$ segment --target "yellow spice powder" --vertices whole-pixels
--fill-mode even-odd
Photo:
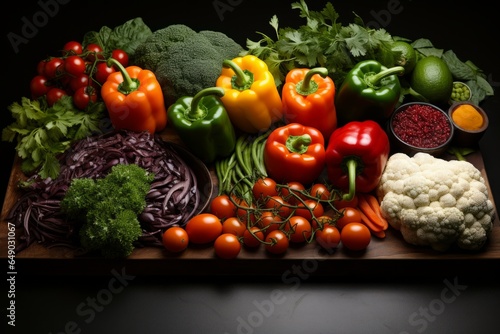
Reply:
[[[472,106],[467,104],[464,104],[459,106],[454,110],[452,114],[452,118],[456,125],[463,129],[468,130],[477,130],[481,128],[483,124],[483,120],[482,116],[478,110]]]

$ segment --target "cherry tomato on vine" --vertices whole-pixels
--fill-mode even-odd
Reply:
[[[76,41],[70,41],[66,43],[63,48],[63,55],[72,55],[70,54],[78,55],[82,53],[83,52],[83,48],[81,43]]]
[[[50,88],[49,82],[45,76],[41,75],[36,75],[38,76],[33,77],[30,83],[30,92],[33,99],[36,99],[41,96],[45,95],[49,91],[51,87]]]
[[[306,190],[304,185],[302,183],[298,182],[288,182],[285,187],[280,188],[280,192],[282,197],[289,203],[295,205],[299,203],[300,203],[300,201],[297,197],[304,199],[306,198],[303,194]]]
[[[345,207],[339,210],[343,213],[343,216],[338,219],[336,225],[339,230],[341,230],[349,223],[355,222],[360,223],[361,221],[361,215],[360,211],[356,208],[352,207]]]
[[[77,76],[85,73],[86,68],[86,64],[84,60],[84,59],[77,55],[72,55],[65,58],[64,63],[64,68],[65,72],[72,76]]]
[[[340,243],[341,239],[341,235],[339,230],[335,226],[327,225],[322,229],[315,231],[315,239],[320,246],[327,251],[332,250],[338,247]]]
[[[265,248],[269,253],[276,254],[283,254],[288,250],[289,246],[289,239],[283,231],[279,230],[275,230],[270,232],[265,239],[266,245],[265,243]]]
[[[236,215],[236,206],[231,200],[228,195],[222,194],[213,198],[210,204],[210,212],[222,220]]]
[[[200,244],[204,244],[212,242],[221,234],[222,230],[222,223],[218,217],[210,213],[201,213],[190,218],[184,227],[191,243]]]
[[[127,67],[128,66],[129,58],[128,54],[123,50],[119,49],[114,49],[112,52],[111,57],[115,59],[122,65],[125,67]]]
[[[38,62],[36,69],[37,74],[40,75],[45,76],[45,66],[47,62],[47,60],[42,60]]]
[[[263,177],[265,178],[258,178],[255,182],[253,186],[252,191],[254,198],[257,200],[265,201],[267,198],[278,195],[278,191],[276,187],[277,186],[276,181],[271,178],[267,177]]]
[[[243,240],[243,244],[248,247],[253,248],[257,247],[265,240],[265,236],[262,230],[255,226],[253,226],[248,229],[245,230],[242,240]]]
[[[338,200],[334,201],[334,204],[335,208],[340,209],[347,207],[357,207],[358,205],[358,197],[355,195],[352,199],[348,201],[346,200]]]
[[[265,204],[265,207],[269,209],[273,209],[279,216],[283,218],[287,218],[290,214],[292,209],[282,196],[276,195],[277,196],[273,196],[269,197]]]
[[[73,97],[73,102],[77,108],[81,110],[85,110],[87,106],[91,103],[95,103],[97,100],[97,93],[94,87],[90,86],[83,86],[85,87],[81,87],[76,91],[75,91],[72,97]]]
[[[367,226],[361,223],[357,222],[353,222],[344,226],[340,233],[341,233],[341,242],[347,249],[357,251],[363,250],[367,248],[371,240],[371,235],[370,231]]]
[[[305,205],[300,202],[297,204],[297,208],[295,210],[295,215],[303,217],[310,221],[313,217],[319,217],[323,215],[324,213],[324,208],[322,204],[316,200],[309,199],[305,199],[307,200],[304,200]]]
[[[241,250],[241,243],[237,236],[233,234],[229,233],[224,233],[217,237],[214,243],[214,250],[216,255],[221,258],[226,259],[233,259],[237,257]]]
[[[312,219],[311,222],[313,229],[320,229],[328,225],[335,226],[335,221],[332,217],[325,215],[321,215],[323,216],[316,217],[316,219]]]
[[[47,61],[46,62],[44,68],[44,73],[48,80],[49,79],[53,79],[57,77],[62,75],[64,72],[64,60],[58,57],[54,57]]]
[[[68,95],[66,91],[60,88],[54,87],[47,92],[46,97],[47,103],[49,106],[53,106],[56,102],[64,96]]]
[[[220,233],[230,233],[235,235],[239,237],[243,237],[244,232],[248,229],[247,228],[246,224],[242,222],[236,217],[230,217],[226,219],[225,219],[222,224],[222,232]]]
[[[292,216],[289,220],[285,225],[284,230],[289,232],[289,241],[296,243],[302,243],[310,239],[312,232],[312,226],[309,220],[303,217],[299,216]]]
[[[266,235],[271,231],[279,229],[283,221],[282,222],[282,217],[278,215],[271,211],[263,211],[261,215],[257,221],[258,225]]]
[[[330,191],[326,185],[321,183],[317,183],[312,185],[309,192],[311,196],[317,198],[321,200],[328,200],[330,196]]]
[[[253,203],[249,205],[247,201],[243,199],[235,198],[235,202],[237,203],[236,215],[242,222],[246,223],[250,222],[251,223],[255,223],[255,211],[256,207],[254,203]]]
[[[165,248],[166,249],[171,252],[176,253],[184,251],[188,247],[189,243],[189,238],[187,233],[185,229],[179,226],[173,226],[164,231],[162,238],[162,243]]]
[[[95,70],[94,78],[101,84],[104,84],[110,74],[111,74],[117,71],[116,70],[113,66],[109,67],[106,63],[107,62],[100,62],[96,65]]]
[[[104,59],[104,57],[102,54],[103,51],[100,45],[94,43],[90,43],[85,47],[84,52],[89,54],[86,55],[86,59],[92,62],[93,62],[98,59]]]
[[[79,88],[84,87],[91,85],[94,86],[88,74],[83,73],[83,74],[74,77],[70,79],[69,85],[70,89],[74,92],[76,92]]]

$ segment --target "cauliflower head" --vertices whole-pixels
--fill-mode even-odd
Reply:
[[[480,171],[469,162],[455,160],[449,161],[435,157],[426,153],[418,153],[411,157],[403,153],[396,153],[389,158],[377,189],[377,195],[381,203],[381,209],[382,213],[392,227],[400,231],[405,241],[414,245],[429,246],[438,251],[445,251],[455,244],[462,249],[469,250],[479,250],[485,245],[492,227],[495,216],[493,204],[489,198],[488,189]]]

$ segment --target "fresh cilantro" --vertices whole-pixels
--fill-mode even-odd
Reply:
[[[103,102],[96,103],[85,112],[77,109],[74,105],[70,96],[64,96],[51,107],[38,100],[31,100],[26,97],[22,97],[21,102],[14,102],[8,107],[15,121],[2,130],[2,141],[17,142],[15,149],[22,160],[21,169],[24,173],[30,174],[37,171],[41,178],[57,178],[60,167],[57,157],[68,149],[74,141],[102,132],[100,126],[105,114],[105,107]]]
[[[443,59],[449,67],[455,80],[464,82],[472,89],[472,101],[477,104],[485,98],[494,94],[494,90],[487,80],[485,74],[470,61],[463,62],[450,50],[446,51],[435,47],[430,40],[422,38],[412,41],[399,36],[392,36],[384,28],[375,29],[367,28],[361,17],[355,14],[353,22],[345,25],[338,23],[339,15],[329,1],[320,12],[309,10],[305,0],[291,4],[291,8],[299,11],[299,17],[306,19],[306,23],[296,28],[290,27],[279,27],[279,20],[275,14],[269,22],[276,34],[275,39],[261,32],[256,32],[261,36],[260,40],[247,39],[246,48],[241,55],[252,54],[265,61],[274,77],[277,87],[281,86],[285,79],[286,75],[291,69],[299,67],[314,67],[321,66],[327,68],[337,87],[340,87],[346,75],[358,62],[368,59],[373,59],[378,61],[388,68],[394,66],[394,60],[400,57],[400,52],[391,50],[392,43],[397,40],[403,40],[411,44],[417,52],[419,57],[436,56]],[[401,103],[407,94],[413,95],[417,94],[409,86],[406,78],[401,78],[402,88]]]

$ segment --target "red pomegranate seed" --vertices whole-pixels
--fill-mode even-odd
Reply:
[[[413,104],[409,106],[404,110],[394,115],[392,126],[396,135],[403,141],[410,145],[421,148],[432,148],[437,147],[445,143],[449,137],[451,132],[451,126],[446,116],[440,111],[428,105]]]

